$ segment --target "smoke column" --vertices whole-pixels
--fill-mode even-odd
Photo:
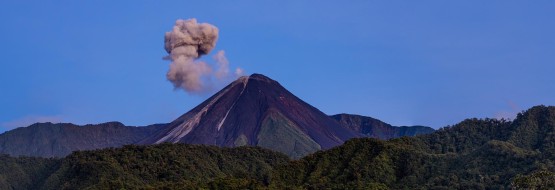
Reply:
[[[217,64],[218,68],[215,72],[210,64],[197,60],[202,56],[208,54],[215,47],[218,37],[218,28],[208,23],[197,23],[195,18],[186,20],[177,20],[172,30],[165,33],[165,49],[170,55],[164,58],[171,60],[170,68],[166,75],[167,79],[172,83],[175,88],[180,88],[190,93],[200,93],[209,91],[214,81],[218,81],[229,80],[230,78],[237,77],[243,74],[243,70],[239,68],[236,69],[234,75],[230,75],[229,68],[229,63],[223,50],[219,51],[213,58]]]

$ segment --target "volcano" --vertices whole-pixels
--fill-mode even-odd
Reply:
[[[387,139],[431,133],[434,129],[422,126],[402,127],[393,126],[374,118],[350,114],[341,114],[329,116],[301,100],[288,91],[277,82],[265,76],[258,74],[254,74],[250,76],[241,77],[193,109],[168,124],[158,124],[141,127],[126,126],[118,122],[112,122],[101,124],[80,126],[69,123],[54,124],[50,123],[39,123],[26,127],[19,128],[0,134],[0,153],[15,156],[63,157],[75,150],[89,150],[112,147],[119,147],[129,144],[156,144],[168,142],[172,143],[205,144],[225,147],[248,146],[259,146],[284,153],[293,158],[299,158],[310,153],[340,145],[348,139],[358,137],[370,137],[382,139]]]
[[[213,145],[226,147],[245,146],[258,146],[278,151],[297,158],[319,150],[326,149],[336,146],[353,137],[362,137],[359,133],[343,127],[335,120],[292,94],[277,82],[261,74],[252,74],[254,75],[241,77],[199,105],[167,125],[162,129],[138,143],[141,144],[155,144],[167,142],[176,143],[199,144]]]

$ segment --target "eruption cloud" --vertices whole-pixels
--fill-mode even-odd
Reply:
[[[211,65],[203,61],[197,60],[202,56],[211,52],[214,48],[218,39],[218,28],[208,23],[197,23],[196,19],[192,18],[187,20],[177,20],[172,30],[165,33],[165,49],[169,55],[163,59],[171,60],[170,68],[166,75],[167,79],[171,82],[176,89],[180,88],[190,93],[200,93],[210,91],[214,82],[224,82],[228,80],[236,78],[243,75],[243,70],[239,68],[235,69],[233,76],[229,71],[229,62],[225,56],[225,52],[222,50],[218,51],[213,57],[217,65],[217,69],[215,71]]]

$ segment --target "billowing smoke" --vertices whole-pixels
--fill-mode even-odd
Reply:
[[[208,23],[198,23],[195,18],[186,20],[177,20],[172,31],[165,33],[165,50],[170,54],[165,58],[172,61],[168,72],[166,76],[169,81],[173,84],[175,88],[181,88],[190,93],[196,93],[209,92],[214,82],[221,82],[233,79],[243,74],[243,70],[238,67],[232,75],[229,71],[229,62],[225,56],[225,52],[222,49],[213,56],[218,68],[214,70],[211,65],[203,61],[197,60],[203,55],[210,53],[215,46],[218,38],[218,28]]]

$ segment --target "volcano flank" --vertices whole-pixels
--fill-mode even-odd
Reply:
[[[360,134],[345,128],[341,127],[339,123],[316,108],[306,103],[288,91],[277,82],[261,74],[252,74],[254,75],[241,77],[193,109],[178,118],[156,133],[140,142],[140,144],[154,144],[166,142],[194,144],[204,144],[231,147],[247,145],[254,146],[259,146],[285,153],[293,157],[300,157],[318,150],[327,149],[341,144],[348,139],[361,136]]]

